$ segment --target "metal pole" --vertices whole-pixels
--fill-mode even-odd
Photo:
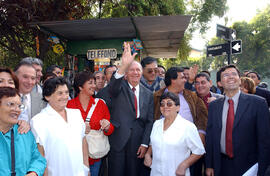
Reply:
[[[232,44],[230,43],[232,43],[230,39],[228,42],[229,48],[229,52],[227,53],[228,57],[228,65],[230,65],[231,56]]]

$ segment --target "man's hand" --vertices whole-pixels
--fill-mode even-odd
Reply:
[[[210,97],[207,99],[207,103],[209,103],[217,99],[215,98],[217,97]]]
[[[214,176],[214,169],[212,168],[206,168],[206,175],[209,176]]]
[[[194,81],[198,71],[199,67],[199,66],[195,64],[195,66],[194,64],[191,68],[190,66],[189,73],[189,80],[187,80],[188,82],[192,84]]]
[[[26,133],[30,130],[30,126],[27,122],[23,120],[19,120],[18,123],[19,126],[18,131],[21,135],[22,134]]]
[[[144,158],[145,154],[147,150],[147,147],[141,146],[140,146],[137,152],[137,157],[140,158]]]
[[[124,51],[122,55],[122,63],[118,71],[119,74],[125,74],[126,71],[130,65],[134,60],[136,55],[138,54],[136,53],[135,52],[132,56],[131,51],[131,49],[129,44],[125,42],[124,45]]]
[[[149,154],[145,154],[144,163],[145,166],[150,167],[151,167],[152,163],[152,159],[150,155]]]

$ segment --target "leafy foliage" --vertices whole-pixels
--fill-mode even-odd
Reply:
[[[263,77],[270,76],[269,64],[270,66],[270,9],[269,5],[264,9],[266,10],[261,11],[249,22],[235,22],[231,27],[236,30],[237,38],[242,40],[242,54],[236,55],[232,55],[232,59],[233,63],[237,65],[241,71],[246,70],[254,70],[261,74]],[[227,64],[227,56],[221,56],[213,58],[205,58],[208,59],[214,60],[211,63],[214,69],[222,66]],[[209,44],[209,45],[216,44],[225,43],[221,39],[213,38]]]
[[[191,33],[195,28],[200,28],[203,33],[207,27],[207,22],[215,15],[222,16],[226,10],[226,0],[207,0],[203,1],[193,0],[135,0],[56,0],[34,0],[36,1],[28,0],[17,1],[15,0],[0,0],[0,53],[0,64],[7,64],[12,67],[23,57],[30,56],[36,56],[36,48],[35,37],[38,36],[40,45],[40,53],[39,57],[46,63],[57,63],[59,58],[61,64],[64,58],[63,55],[58,55],[52,54],[50,46],[47,40],[48,35],[35,28],[30,28],[29,23],[39,21],[48,21],[65,20],[80,19],[103,18],[119,17],[134,16],[148,16],[190,14],[193,16],[190,28]],[[186,60],[191,47],[188,45],[191,34],[189,33],[181,43],[178,57],[174,60],[178,63],[182,60]]]

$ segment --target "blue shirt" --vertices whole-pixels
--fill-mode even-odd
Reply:
[[[37,173],[39,175],[37,176],[42,176],[45,170],[46,166],[46,161],[39,152],[36,144],[35,139],[31,131],[25,134],[19,134],[17,129],[19,125],[14,125],[13,127],[14,131],[14,135],[15,155],[15,166],[16,176],[23,176],[27,174],[27,172],[33,171]],[[11,130],[10,130],[5,134],[4,135],[1,131],[0,134],[0,176],[10,176],[11,174]]]

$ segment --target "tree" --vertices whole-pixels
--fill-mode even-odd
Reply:
[[[0,3],[0,44],[2,47],[2,51],[7,53],[11,52],[14,53],[13,57],[21,58],[29,56],[35,56],[36,46],[35,37],[38,36],[40,45],[40,53],[39,57],[45,61],[50,44],[47,40],[48,36],[39,30],[35,28],[31,28],[29,25],[30,22],[41,21],[65,20],[72,19],[80,19],[87,13],[89,5],[84,7],[82,4],[82,0],[37,0],[33,1],[29,0],[20,1],[8,0],[2,0]]]
[[[47,40],[48,36],[36,28],[31,28],[29,25],[30,22],[43,21],[69,20],[76,19],[106,18],[115,17],[138,16],[148,16],[189,14],[193,15],[190,31],[191,32],[196,28],[200,27],[201,31],[205,31],[208,22],[214,15],[222,16],[226,10],[226,0],[209,0],[201,1],[193,0],[189,1],[181,0],[127,0],[47,0],[23,0],[19,1],[11,0],[0,0],[0,44],[2,53],[0,56],[10,59],[10,52],[13,53],[11,57],[17,59],[28,56],[36,56],[36,46],[35,37],[38,36],[40,45],[40,53],[39,57],[45,61],[49,58],[55,56],[48,52],[50,49],[50,45]],[[182,41],[181,46],[181,51],[178,60],[187,58],[190,48],[188,45],[188,41],[191,36],[191,33],[185,36],[185,41]]]
[[[249,22],[241,21],[243,22],[235,22],[232,26],[236,31],[237,38],[242,40],[242,53],[238,55],[232,55],[232,59],[233,63],[237,65],[241,71],[246,70],[252,70],[256,71],[265,77],[270,75],[269,64],[270,66],[270,25],[269,27],[270,21],[270,4],[263,10],[258,12],[256,16]],[[226,64],[227,64],[227,56],[220,56],[212,59],[214,61],[211,63],[213,66],[213,68],[218,68]],[[214,38],[208,45],[216,44],[220,44],[225,42],[220,39]],[[206,59],[211,59],[210,57]]]

